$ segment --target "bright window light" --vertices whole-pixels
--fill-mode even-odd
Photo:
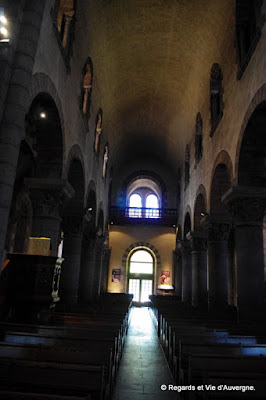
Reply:
[[[5,16],[4,15],[0,15],[0,22],[5,25],[7,24],[7,20]]]
[[[8,34],[8,33],[7,29],[5,27],[1,27],[0,30],[1,34],[5,36],[6,38]]]

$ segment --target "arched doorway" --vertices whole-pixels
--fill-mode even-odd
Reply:
[[[149,301],[149,295],[153,294],[154,290],[154,282],[155,262],[156,260],[154,255],[149,249],[145,248],[137,248],[132,251],[129,255],[128,260],[128,293],[133,294],[133,301],[139,302],[143,303]]]

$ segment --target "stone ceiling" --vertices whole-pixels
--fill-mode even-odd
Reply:
[[[113,162],[121,162],[143,156],[150,156],[167,160],[170,167],[175,169],[183,158],[185,146],[193,137],[197,112],[203,110],[209,98],[209,83],[211,66],[215,61],[222,64],[224,46],[229,35],[233,35],[234,25],[234,0],[98,0],[88,2],[87,15],[81,16],[88,21],[88,37],[91,57],[94,65],[94,86],[100,95],[100,105],[103,110],[103,128],[108,138]]]

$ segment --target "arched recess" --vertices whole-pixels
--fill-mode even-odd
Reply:
[[[266,135],[265,131],[266,123],[266,89],[260,94],[264,93],[264,100],[259,103],[253,111],[246,125],[242,138],[241,146],[239,151],[238,177],[238,185],[243,192],[242,208],[239,209],[239,215],[245,213],[245,218],[249,227],[249,232],[253,231],[253,238],[256,238],[256,251],[254,246],[252,251],[256,253],[256,259],[252,258],[252,262],[256,263],[256,270],[257,278],[255,275],[255,269],[252,275],[253,286],[259,288],[260,284],[258,279],[263,280],[262,275],[266,283],[266,266],[265,262],[266,258],[266,203],[265,198],[266,180]],[[245,193],[250,193],[251,198],[248,199]],[[252,234],[245,231],[245,237]],[[250,247],[252,242],[250,237],[248,241]],[[256,100],[262,97],[257,95]],[[251,109],[255,106],[253,102]],[[264,274],[262,272],[264,266]]]
[[[206,214],[206,191],[204,186],[202,185],[201,185],[197,192],[198,193],[196,199],[194,209],[194,231],[201,231],[202,229],[201,223],[202,219]]]
[[[184,236],[184,240],[186,240],[186,236],[191,230],[192,225],[191,224],[191,212],[189,207],[189,210],[186,212],[184,222],[184,230],[183,228]]]
[[[208,197],[209,203],[207,206],[207,210],[209,209],[210,213],[215,210],[219,210],[223,211],[227,213],[225,206],[222,203],[221,196],[227,191],[231,185],[233,177],[233,167],[231,159],[228,153],[223,149],[217,156],[214,163],[211,180],[210,194]],[[217,198],[218,202],[219,203],[215,203]]]
[[[63,157],[63,139],[61,121],[56,102],[50,94],[46,92],[39,92],[41,84],[35,76],[36,85],[35,90],[32,90],[32,84],[29,92],[31,101],[28,112],[25,116],[25,129],[24,138],[21,143],[10,213],[8,226],[6,243],[8,251],[18,251],[27,252],[29,236],[44,236],[51,237],[53,251],[56,255],[58,242],[59,216],[58,217],[58,223],[54,221],[52,229],[47,222],[46,227],[41,227],[40,221],[33,218],[33,207],[36,211],[43,203],[45,207],[45,199],[41,197],[44,190],[44,181],[51,178],[60,179],[62,175]],[[31,178],[37,178],[33,192],[30,192],[31,182]],[[52,84],[43,86],[51,89]],[[32,195],[34,198],[34,204],[31,203]],[[31,95],[38,93],[33,99]],[[48,201],[53,200],[51,195]],[[39,185],[38,192],[36,186]]]
[[[129,175],[122,185],[123,197],[124,201],[124,205],[126,208],[126,203],[127,195],[129,195],[128,188],[132,188],[130,190],[131,193],[134,186],[134,182],[135,182],[142,179],[147,181],[154,182],[154,186],[151,186],[150,189],[156,192],[156,186],[159,193],[156,194],[161,197],[161,199],[160,206],[163,208],[167,208],[167,188],[164,182],[160,176],[152,171],[144,170],[140,170],[142,171],[137,171]]]
[[[238,176],[239,160],[242,143],[246,128],[248,124],[253,113],[257,107],[265,101],[266,97],[266,83],[260,87],[255,94],[245,114],[241,127],[238,139],[237,147],[236,148],[235,166],[236,180],[236,184],[238,181]]]
[[[33,151],[36,164],[36,177],[41,178],[61,178],[62,174],[63,158],[63,144],[61,122],[58,110],[52,97],[48,94],[43,92],[39,94],[35,97],[25,118],[25,139]]]
[[[29,88],[28,108],[29,110],[37,96],[43,93],[47,94],[53,101],[57,111],[59,118],[60,122],[60,126],[62,138],[62,148],[63,156],[65,153],[65,135],[64,120],[64,116],[61,101],[58,94],[57,90],[53,82],[50,77],[43,73],[36,73],[32,78],[30,87]],[[26,130],[27,126],[27,122],[25,122],[25,134],[27,133]],[[26,118],[27,121],[27,115]]]
[[[123,256],[122,263],[123,269],[127,271],[127,292],[130,288],[135,298],[135,293],[139,292],[139,298],[137,295],[136,301],[148,301],[148,294],[154,294],[155,290],[155,282],[157,270],[160,270],[161,266],[161,259],[158,250],[154,246],[147,242],[136,242],[128,247]],[[133,254],[140,250],[145,251],[151,255],[153,262],[153,274],[130,274],[130,260]]]

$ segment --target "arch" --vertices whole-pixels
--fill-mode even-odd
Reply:
[[[177,226],[176,233],[176,249],[178,244],[180,241],[181,243],[182,237],[182,228],[180,224]]]
[[[92,89],[93,77],[93,65],[92,61],[90,57],[88,57],[84,65],[83,70],[82,88],[83,92],[82,99],[82,110],[84,115],[88,115],[89,118],[90,114],[91,96]]]
[[[52,99],[56,106],[58,114],[59,114],[60,124],[62,135],[63,159],[64,162],[65,148],[65,135],[64,116],[61,101],[54,83],[53,82],[50,77],[43,73],[40,72],[33,75],[29,89],[29,95],[27,99],[27,109],[29,110],[31,105],[36,97],[41,93],[45,93],[49,95]],[[25,139],[25,135],[26,131],[24,131],[24,135],[23,139]]]
[[[50,177],[57,178],[62,178],[63,162],[63,141],[60,117],[57,107],[52,97],[48,94],[44,92],[40,92],[33,100],[29,110],[25,117],[25,139],[29,144],[30,142],[32,149],[34,145],[34,154],[36,162],[36,176],[44,178]]]
[[[238,183],[238,174],[239,160],[241,147],[245,131],[248,124],[253,113],[259,104],[266,100],[266,83],[260,87],[255,94],[247,109],[241,126],[236,149],[235,165],[235,169],[236,183]]]
[[[238,184],[241,186],[247,186],[266,187],[266,174],[265,170],[266,154],[266,136],[265,132],[266,122],[266,100],[257,106],[252,114],[246,127],[240,149],[238,173]]]
[[[186,236],[191,230],[192,225],[191,224],[191,216],[189,212],[187,212],[185,216],[184,225],[184,240],[186,240]]]
[[[64,171],[63,172],[63,176],[66,177],[68,176],[68,172],[71,164],[74,159],[79,160],[81,164],[83,172],[84,177],[85,176],[85,172],[84,159],[83,154],[81,148],[78,144],[76,144],[72,146],[68,154],[66,163],[66,167]]]
[[[196,195],[196,199],[194,209],[194,230],[197,231],[202,229],[200,223],[203,216],[202,213],[205,214],[206,212],[206,191],[204,186],[203,185],[199,185],[201,186],[199,187]]]
[[[85,184],[84,173],[83,166],[79,158],[73,157],[69,165],[68,174],[67,178],[69,182],[75,191],[75,195],[71,198],[65,210],[64,215],[79,216],[83,215],[84,206]]]
[[[159,253],[157,249],[152,245],[148,242],[140,241],[142,242],[136,242],[130,245],[126,250],[123,255],[122,260],[122,265],[125,271],[126,271],[127,266],[127,262],[129,255],[134,249],[141,248],[146,248],[150,250],[154,255],[156,259],[156,263],[157,269],[160,269],[161,267],[161,258]]]
[[[97,114],[95,124],[96,126],[95,131],[94,148],[94,152],[98,155],[100,151],[100,144],[101,140],[102,126],[103,116],[102,109],[100,108]]]
[[[228,173],[230,181],[231,183],[233,180],[233,166],[232,161],[230,156],[226,150],[221,150],[223,151],[220,151],[215,160],[213,166],[211,177],[211,182],[213,182],[213,179],[216,168],[218,164],[223,164],[226,166]],[[209,197],[209,202],[210,200],[210,195]]]
[[[102,237],[104,234],[104,217],[103,204],[101,201],[98,208],[99,212],[98,210],[97,224],[96,233],[98,237]]]
[[[160,188],[161,207],[163,208],[167,208],[167,189],[166,185],[160,176],[156,173],[152,171],[146,170],[140,170],[134,172],[128,176],[125,180],[122,185],[122,189],[124,201],[124,206],[126,206],[126,200],[128,192],[127,193],[128,189],[133,182],[138,180],[139,179],[148,179],[152,181]]]
[[[211,187],[210,200],[210,212],[213,213],[228,215],[228,212],[222,201],[222,196],[228,191],[231,186],[231,182],[229,172],[227,167],[225,163],[219,163],[216,167],[214,171]]]

